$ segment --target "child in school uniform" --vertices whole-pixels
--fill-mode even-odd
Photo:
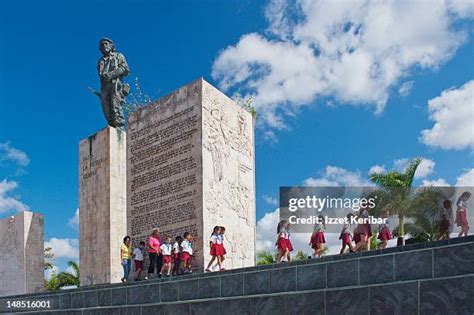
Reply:
[[[313,233],[312,233],[309,245],[310,245],[313,250],[313,257],[321,257],[322,254],[324,250],[324,246],[326,242],[325,239],[324,231],[325,227],[324,218],[321,214],[318,217],[318,223],[315,224]]]
[[[350,252],[353,252],[353,248],[351,230],[350,232],[351,223],[350,223],[353,216],[352,212],[346,215],[347,221],[347,223],[344,223],[339,238],[342,242],[342,246],[340,252],[341,255],[344,254],[346,246],[348,247]]]
[[[356,245],[353,250],[357,252],[361,251],[364,247],[367,250],[369,250],[370,237],[372,236],[370,225],[363,223],[359,223],[354,230],[354,240],[356,244]],[[368,218],[368,212],[366,209],[362,209],[359,213],[358,218]]]
[[[182,240],[183,240],[181,236],[176,236],[175,239],[175,241],[172,248],[172,254],[173,270],[172,274],[174,275],[178,275],[179,271],[181,255],[181,246]]]
[[[171,256],[172,250],[171,237],[167,237],[165,241],[160,247],[160,252],[162,256],[162,260],[163,264],[162,268],[160,272],[160,276],[162,275],[165,270],[167,273],[166,277],[169,277],[171,274]]]
[[[221,265],[219,251],[218,246],[218,242],[220,230],[220,226],[215,226],[209,240],[211,258],[205,270],[207,272],[211,272],[210,268],[214,261],[216,260],[220,270]]]
[[[379,233],[378,238],[381,242],[378,245],[378,249],[382,249],[386,248],[387,244],[390,239],[392,239],[392,235],[389,226],[388,221],[389,213],[388,209],[383,212],[382,218],[386,219],[385,223],[380,224],[379,229]]]
[[[447,199],[443,201],[443,208],[441,212],[441,217],[439,223],[439,240],[448,239],[450,239],[450,234],[452,227],[453,218],[452,217],[452,204],[451,200]]]
[[[144,241],[140,241],[138,247],[134,249],[133,254],[135,269],[136,272],[135,277],[135,281],[140,281],[141,279],[141,274],[143,267],[144,253],[145,243]]]
[[[459,231],[458,237],[467,236],[469,230],[469,226],[467,218],[467,202],[472,194],[471,193],[467,191],[462,193],[457,202],[456,220],[457,226],[462,228],[461,229],[460,233]]]
[[[277,241],[275,245],[277,246],[278,252],[277,258],[277,262],[287,262],[291,261],[290,252],[294,250],[290,238],[290,232],[289,234],[290,225],[287,220],[281,220],[277,227]]]
[[[183,236],[184,236],[184,239],[181,244],[182,251],[181,256],[182,269],[182,273],[192,273],[191,266],[192,257],[193,253],[192,244],[193,237],[191,233],[189,232],[185,232]]]
[[[226,250],[224,246],[224,240],[225,228],[224,226],[220,226],[219,233],[217,236],[218,242],[217,253],[220,259],[220,271],[224,271],[225,270],[224,263],[226,252]]]
[[[371,242],[370,240],[373,234],[372,235],[372,231],[371,224],[367,223],[365,223],[364,225],[366,236],[367,234],[366,250],[369,251],[370,251]],[[363,208],[365,209],[362,209],[362,215],[365,217],[363,218],[368,218],[369,216],[369,212],[367,208]]]
[[[450,228],[451,226],[446,214],[442,214],[442,216],[439,223],[439,236],[438,240],[449,239],[450,237]]]

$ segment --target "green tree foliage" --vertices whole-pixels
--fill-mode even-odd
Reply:
[[[262,251],[258,253],[257,254],[257,265],[266,265],[275,263],[275,255],[272,253],[268,251]]]
[[[405,232],[411,235],[415,242],[422,242],[439,240],[440,235],[440,228],[441,214],[440,216],[441,205],[445,197],[441,191],[434,187],[426,187],[418,189],[411,204],[411,207],[408,214],[411,220],[405,224]]]
[[[50,291],[55,291],[68,286],[80,286],[80,272],[79,267],[77,263],[70,260],[67,265],[73,269],[73,273],[67,272],[68,271],[61,272],[57,274],[54,273],[49,281],[46,281],[45,288]]]
[[[412,203],[415,197],[413,194],[412,187],[415,173],[422,160],[421,158],[414,158],[404,172],[391,171],[384,173],[373,173],[369,175],[371,181],[377,185],[378,190],[372,193],[378,195],[378,200],[377,207],[374,209],[376,213],[374,214],[381,214],[383,210],[389,210],[391,215],[397,215],[399,223],[398,230],[398,245],[403,245],[405,232],[405,217],[410,214],[410,210],[412,207]]]
[[[294,257],[293,260],[297,261],[304,260],[308,259],[308,255],[304,252],[305,251],[299,250]]]
[[[258,119],[258,115],[256,110],[253,105],[253,102],[252,97],[247,96],[247,97],[244,98],[240,93],[235,93],[233,99],[237,105],[243,108],[249,112],[250,112],[252,116],[254,119]]]

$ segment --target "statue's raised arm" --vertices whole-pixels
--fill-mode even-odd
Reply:
[[[98,73],[100,78],[101,84],[100,98],[104,114],[108,124],[113,127],[124,127],[124,116],[122,107],[131,87],[127,84],[123,83],[123,77],[127,76],[131,71],[123,54],[116,52],[114,42],[110,39],[106,38],[102,38],[99,43],[100,50],[103,55],[98,62]]]

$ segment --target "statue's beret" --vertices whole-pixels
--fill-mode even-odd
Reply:
[[[100,39],[100,43],[105,41],[110,43],[114,44],[113,40],[112,40],[109,38],[104,37]]]

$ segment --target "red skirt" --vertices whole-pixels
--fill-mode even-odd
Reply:
[[[348,233],[342,233],[339,238],[341,241],[342,239],[342,244],[345,245],[350,245],[351,243],[351,235]]]
[[[212,256],[216,256],[220,255],[218,253],[218,247],[219,245],[215,243],[213,243],[210,248],[210,255]]]
[[[445,220],[441,220],[440,225],[440,232],[443,233],[449,232],[450,228],[450,225],[448,220],[444,219]]]
[[[287,250],[291,252],[292,250],[293,252],[293,247],[290,240],[282,237],[280,239],[279,237],[277,244],[277,248],[280,250],[286,251]]]
[[[138,269],[143,269],[143,261],[138,260],[134,260],[135,266],[136,271]]]
[[[182,252],[181,255],[181,260],[182,262],[186,262],[190,261],[191,257],[191,255],[187,252]]]
[[[317,245],[320,244],[324,244],[326,243],[325,238],[324,232],[321,231],[314,234],[313,235],[311,241],[311,246],[313,249],[317,248]]]
[[[163,255],[163,256],[162,260],[163,264],[167,264],[171,263],[171,255]]]
[[[362,236],[361,238],[362,234],[365,238],[365,234],[361,233],[363,234],[359,233],[354,233],[354,241],[356,244],[360,242],[361,240],[362,242]]]
[[[463,212],[457,212],[456,218],[456,222],[458,227],[468,226],[467,215],[466,216],[466,211],[461,211]]]
[[[226,255],[226,251],[223,245],[224,244],[217,244],[217,255],[221,256]]]
[[[179,262],[180,258],[180,254],[178,253],[174,253],[172,256],[173,261],[174,263]]]
[[[386,227],[382,229],[378,236],[378,239],[382,241],[387,241],[392,239],[392,235],[389,228],[387,227]]]

